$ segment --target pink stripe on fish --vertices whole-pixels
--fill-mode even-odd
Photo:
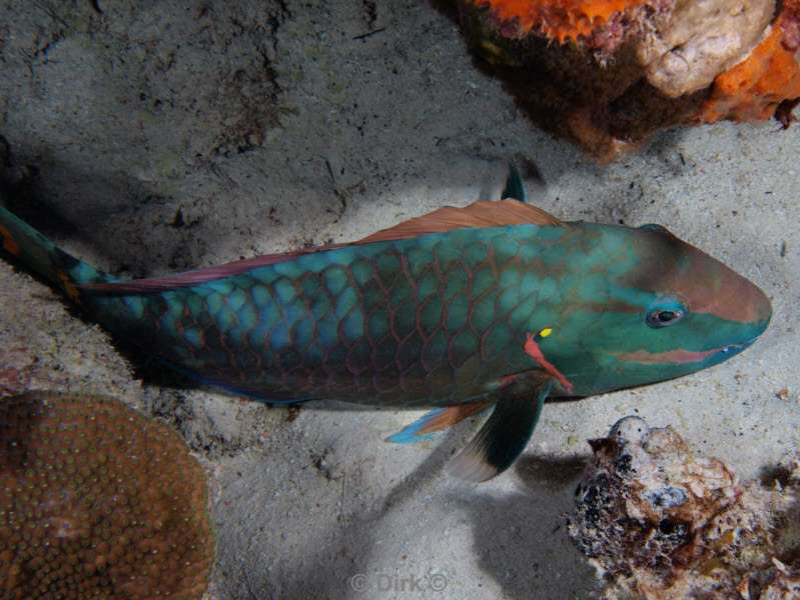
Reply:
[[[572,393],[573,389],[573,384],[551,363],[545,358],[541,349],[531,333],[527,333],[526,341],[524,347],[524,351],[535,360],[539,363],[539,364],[546,372],[555,377],[567,393]]]
[[[631,353],[619,354],[614,355],[619,359],[638,363],[649,364],[673,363],[682,364],[696,362],[701,362],[710,356],[719,352],[723,348],[716,348],[711,350],[698,352],[681,349],[658,353],[652,353],[642,350]]]

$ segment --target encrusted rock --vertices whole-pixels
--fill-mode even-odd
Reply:
[[[800,0],[777,3],[773,0],[460,0],[463,27],[473,47],[491,66],[525,110],[542,126],[574,139],[603,161],[613,159],[625,150],[635,148],[655,130],[681,124],[711,123],[719,120],[754,121],[777,117],[785,126],[793,120],[791,112],[800,97]]]
[[[759,598],[796,597],[800,564],[798,525],[800,512],[797,501],[800,473],[797,463],[789,477],[768,487],[757,481],[741,484],[729,468],[716,458],[697,457],[673,428],[650,429],[642,418],[628,417],[615,424],[607,438],[590,441],[595,455],[576,491],[576,508],[569,517],[569,534],[577,545],[591,560],[607,583],[604,598],[638,598],[669,599],[717,597]]]

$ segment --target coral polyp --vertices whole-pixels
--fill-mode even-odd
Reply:
[[[44,393],[32,393],[2,400],[0,404],[0,598],[30,600],[98,598],[124,600],[155,598],[190,600],[201,598],[206,589],[213,558],[214,545],[207,509],[206,477],[201,466],[189,453],[185,442],[165,425],[142,416],[114,399]]]

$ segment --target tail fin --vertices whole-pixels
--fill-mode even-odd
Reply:
[[[45,279],[77,303],[79,299],[78,286],[89,282],[108,281],[107,277],[89,265],[73,257],[60,249],[51,241],[0,205],[0,248],[27,269]]]

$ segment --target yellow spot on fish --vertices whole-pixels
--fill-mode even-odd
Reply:
[[[548,337],[552,334],[553,330],[551,327],[546,327],[539,332],[539,337],[544,338]]]

